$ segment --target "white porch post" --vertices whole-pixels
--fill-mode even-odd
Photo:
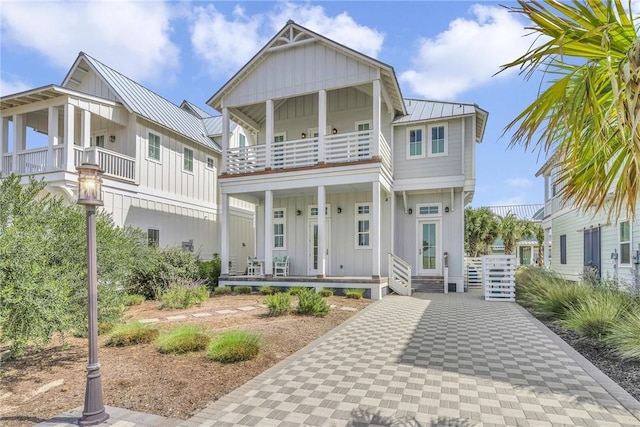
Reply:
[[[550,190],[549,192],[550,185],[549,181],[549,176],[550,175],[546,174],[544,176],[544,199],[545,203],[549,200],[550,196]],[[550,212],[545,212],[545,214],[550,214]]]
[[[227,172],[228,154],[230,133],[229,112],[227,107],[222,108],[222,148],[222,163],[220,167],[221,174],[226,174]]]
[[[18,152],[26,149],[26,128],[25,119],[23,114],[15,114],[13,117],[14,128],[13,131],[13,151],[12,168],[14,172],[19,173],[23,172],[19,169],[18,160]]]
[[[326,276],[325,254],[328,249],[326,246],[327,242],[325,241],[326,225],[326,192],[324,186],[318,186],[318,262],[318,269],[317,276],[321,278]]]
[[[380,134],[381,112],[381,95],[380,80],[373,80],[373,92],[372,99],[373,97],[372,137],[371,156],[378,158],[380,157]]]
[[[372,183],[372,212],[370,230],[372,254],[372,278],[380,278],[380,235],[381,231],[380,210],[380,182],[376,181]]]
[[[265,257],[265,270],[264,272],[265,276],[272,276],[273,272],[273,194],[272,190],[265,190],[265,209],[264,213],[265,225],[264,251]]]
[[[228,226],[229,204],[229,197],[227,193],[222,193],[221,196],[221,275],[229,275],[229,231]]]
[[[87,110],[81,110],[80,136],[80,142],[83,149],[86,150],[90,148],[91,144],[91,112]],[[87,160],[95,164],[98,164],[98,155],[97,150],[94,150],[91,158]]]
[[[271,160],[272,154],[272,144],[274,140],[274,108],[273,99],[266,100],[266,117],[265,148],[265,169],[270,171],[272,164]]]
[[[318,157],[317,162],[321,164],[325,162],[325,139],[327,123],[326,93],[326,90],[323,89],[318,92]]]
[[[1,121],[0,136],[0,173],[5,176],[9,174],[12,170],[4,170],[4,155],[8,153],[9,138],[8,137],[9,119],[6,117],[2,117]]]
[[[70,171],[75,171],[74,147],[75,117],[74,106],[68,103],[64,105],[64,142],[66,157],[65,166],[65,170]]]
[[[59,117],[58,108],[54,106],[48,107],[48,147],[47,156],[48,164],[47,166],[48,170],[53,170],[61,166],[58,163],[54,157],[54,147],[59,144],[58,127],[58,123]]]
[[[544,267],[549,268],[550,266],[550,243],[549,245],[550,232],[549,234],[550,229],[544,229],[544,234],[543,253],[544,259],[543,263]]]

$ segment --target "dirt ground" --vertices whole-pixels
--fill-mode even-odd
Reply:
[[[99,360],[102,366],[102,384],[105,404],[164,416],[185,419],[327,332],[370,304],[371,300],[353,300],[342,297],[328,297],[328,302],[337,306],[324,318],[293,315],[275,318],[267,317],[265,308],[225,315],[214,313],[219,310],[262,304],[265,298],[258,295],[212,297],[202,306],[184,310],[158,310],[158,302],[148,301],[127,311],[129,320],[155,318],[161,319],[156,325],[162,330],[186,322],[202,325],[213,333],[231,329],[242,329],[261,333],[265,344],[258,357],[251,361],[227,365],[209,361],[202,353],[182,355],[164,355],[159,353],[152,344],[115,348],[103,346],[105,337],[100,337]],[[83,405],[87,359],[87,339],[68,338],[65,349],[58,341],[42,351],[30,353],[17,360],[3,361],[0,367],[0,425],[8,427],[29,426]],[[169,321],[166,317],[209,311],[212,316]],[[354,307],[358,311],[345,311],[341,307]]]

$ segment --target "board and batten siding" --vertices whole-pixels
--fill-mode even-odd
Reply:
[[[422,122],[414,123],[410,125],[394,126],[394,145],[393,149],[394,165],[394,179],[427,178],[460,175],[462,166],[461,156],[462,146],[462,119],[457,119],[449,120]],[[430,144],[429,125],[447,124],[447,155],[431,157],[429,155]],[[408,129],[420,127],[424,130],[424,143],[425,157],[411,158],[407,157],[408,147]]]
[[[355,207],[356,203],[372,202],[372,192],[357,192],[355,193],[326,193],[326,202],[331,207],[330,224],[331,230],[329,250],[329,267],[325,273],[329,276],[372,276],[372,248],[356,248],[356,230]],[[305,196],[274,198],[274,208],[286,208],[285,243],[285,250],[273,250],[273,257],[288,255],[290,259],[290,275],[308,276],[309,250],[309,224],[308,207],[317,204],[317,195],[307,195]],[[383,194],[381,198],[381,236],[380,240],[381,276],[387,276],[387,254],[390,250],[391,228],[391,203],[389,198]],[[257,257],[264,259],[264,204],[258,208],[256,224],[257,234]],[[301,215],[296,214],[297,210],[302,211]],[[338,206],[343,211],[337,213]]]
[[[474,121],[473,117],[466,117],[461,120],[464,120],[464,134],[465,138],[464,145],[464,154],[465,158],[464,167],[464,174],[466,179],[475,179],[474,173],[475,163],[475,152],[476,148],[475,135],[475,130],[473,126]]]
[[[224,105],[228,107],[253,104],[270,99],[280,99],[303,93],[317,92],[318,90],[350,86],[366,83],[376,79],[378,75],[378,69],[321,43],[315,42],[277,50],[268,53],[261,63],[224,97]]]
[[[80,92],[88,93],[97,97],[119,102],[121,101],[105,82],[102,78],[97,75],[91,68],[89,70],[76,90]]]

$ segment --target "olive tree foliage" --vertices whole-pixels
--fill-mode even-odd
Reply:
[[[88,313],[87,304],[86,227],[84,207],[66,205],[61,197],[56,197],[44,191],[45,184],[32,178],[25,187],[20,184],[21,176],[11,175],[0,181],[0,344],[9,344],[12,355],[20,355],[29,344],[38,347],[48,344],[54,332],[63,336],[68,333],[86,334]],[[138,254],[148,250],[145,236],[138,230],[115,227],[109,215],[98,211],[96,220],[98,276],[98,322],[116,322],[123,312],[122,287],[126,283],[139,260]]]

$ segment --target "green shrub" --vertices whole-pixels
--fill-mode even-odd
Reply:
[[[610,334],[607,338],[607,343],[611,345],[620,356],[627,359],[632,359],[640,361],[640,312],[636,311],[623,317],[611,327]]]
[[[195,305],[201,305],[209,296],[209,292],[206,286],[200,281],[191,282],[186,281],[185,281],[171,283],[168,288],[162,292],[160,299],[161,299],[161,308],[176,309],[189,308]]]
[[[132,294],[134,295],[124,295],[123,300],[125,306],[133,306],[140,305],[145,301],[145,297],[142,295],[136,294]]]
[[[231,288],[227,287],[216,287],[214,290],[214,296],[217,296],[230,295],[232,292]]]
[[[110,333],[108,336],[106,344],[108,346],[125,346],[152,342],[158,337],[159,333],[158,329],[138,322],[136,322],[129,324],[116,326]]]
[[[600,290],[592,293],[590,297],[583,300],[568,311],[565,318],[561,323],[566,328],[574,330],[583,335],[594,338],[603,338],[610,334],[613,327],[621,318],[627,314],[632,303],[629,295],[625,295],[622,291],[612,290]]]
[[[231,331],[223,334],[213,340],[207,349],[207,357],[212,360],[223,363],[232,363],[249,360],[255,358],[258,354],[260,350],[262,341],[260,336],[255,334],[244,331]]]
[[[236,286],[234,289],[234,293],[238,295],[245,294],[251,294],[252,292],[252,287],[250,286],[246,286],[242,285],[244,286]]]
[[[202,327],[194,325],[183,325],[175,328],[165,334],[160,335],[156,341],[156,345],[160,353],[183,353],[200,351],[205,349],[209,343],[211,338]]]
[[[272,295],[276,293],[276,289],[270,286],[262,286],[259,288],[259,292],[263,295]]]
[[[343,294],[347,297],[345,298],[356,299],[362,299],[364,295],[365,291],[365,289],[359,288],[353,288],[351,289],[345,289]]]
[[[330,311],[330,307],[321,295],[309,290],[302,292],[298,295],[298,306],[297,311],[299,314],[320,316],[325,316]]]
[[[317,293],[323,297],[330,297],[334,294],[332,289],[328,288],[323,288]]]
[[[108,333],[114,329],[115,326],[116,325],[110,322],[101,322],[99,323],[98,324],[98,335],[103,335]]]
[[[212,259],[207,261],[198,261],[199,278],[206,280],[206,284],[210,291],[214,291],[217,286],[219,281],[219,277],[221,273],[221,260],[218,254],[214,253]]]
[[[276,293],[266,297],[265,302],[267,306],[268,310],[268,314],[271,316],[283,316],[288,314],[291,310],[291,295],[288,293]]]
[[[293,286],[295,287],[291,287],[288,289],[288,293],[294,296],[296,296],[300,294],[300,293],[309,290],[305,287],[301,286]]]

